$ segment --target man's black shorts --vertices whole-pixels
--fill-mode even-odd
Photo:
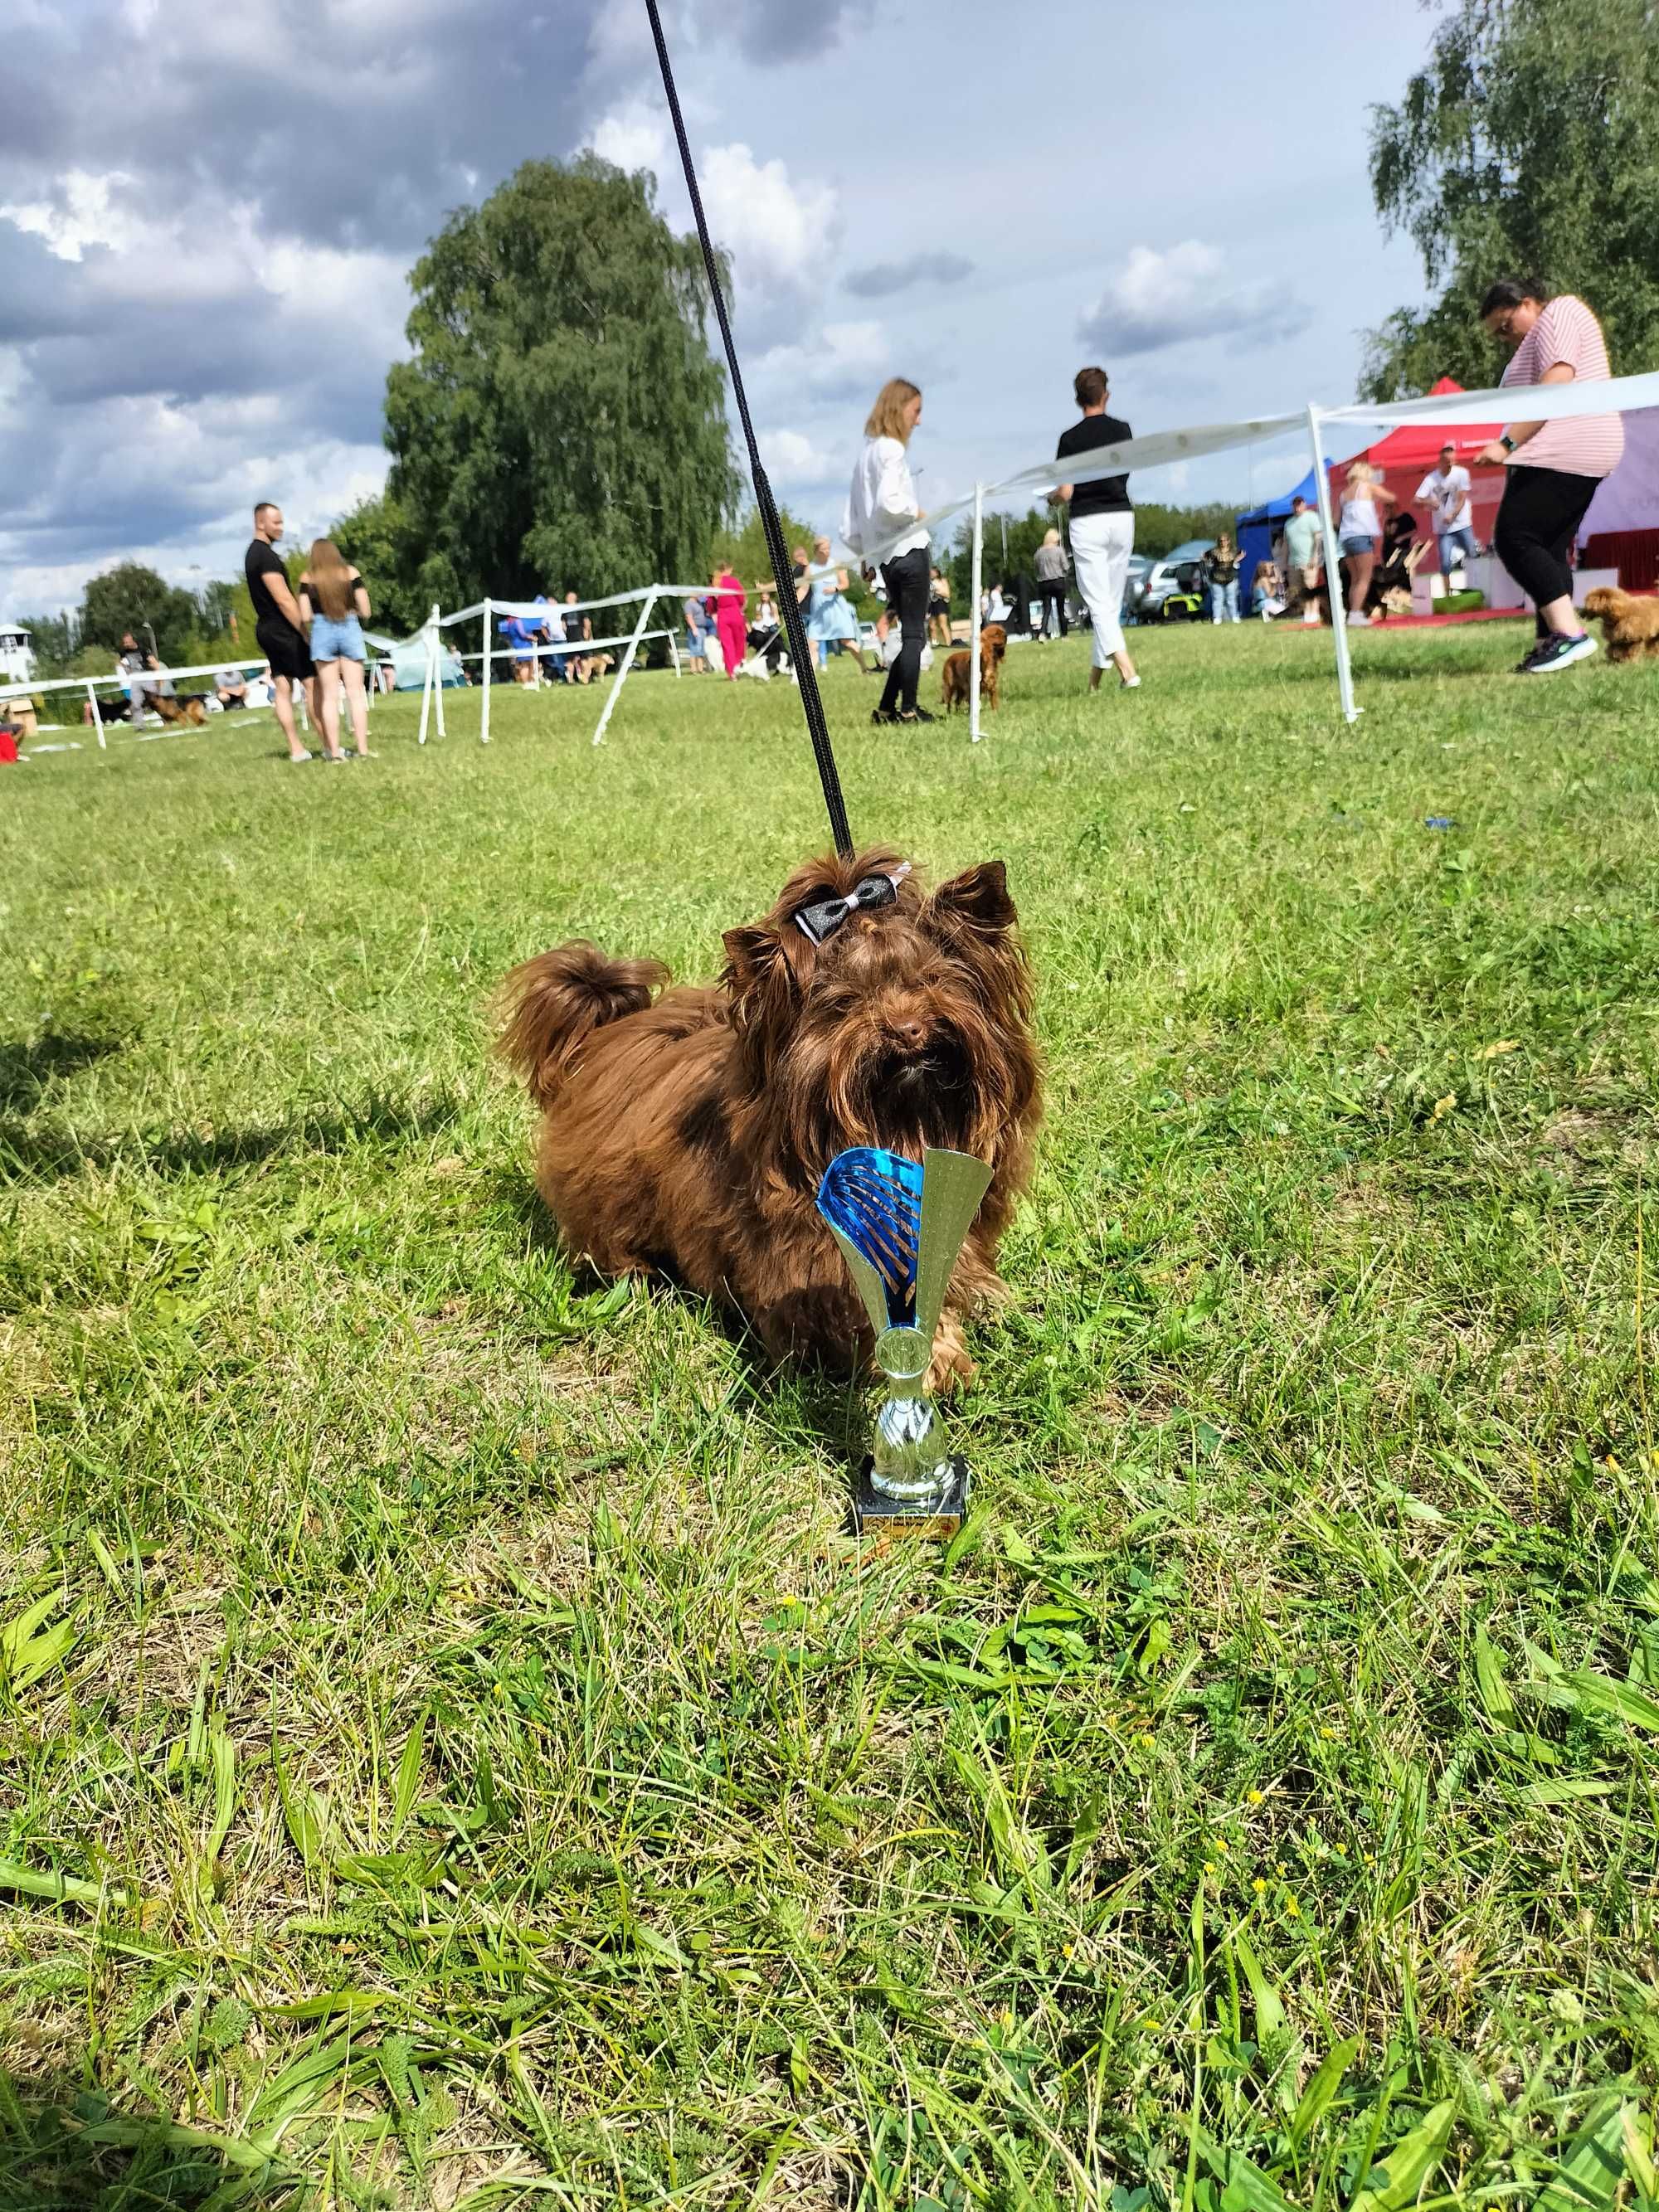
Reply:
[[[272,678],[285,677],[294,680],[310,679],[316,672],[303,635],[285,623],[267,622],[257,624],[255,635],[260,650],[269,660]]]

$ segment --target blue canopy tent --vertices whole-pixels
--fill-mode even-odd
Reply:
[[[1291,513],[1293,501],[1299,496],[1311,507],[1317,504],[1316,477],[1310,468],[1301,481],[1284,494],[1236,518],[1237,543],[1244,559],[1240,578],[1242,601],[1248,605],[1256,566],[1272,558],[1272,539]]]

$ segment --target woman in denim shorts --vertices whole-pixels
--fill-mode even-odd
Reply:
[[[338,684],[344,682],[358,757],[368,757],[365,680],[366,647],[361,624],[371,613],[368,593],[357,569],[347,563],[332,541],[325,538],[313,541],[307,569],[299,580],[299,604],[318,678],[318,697],[325,756],[331,762],[344,759],[339,740]]]

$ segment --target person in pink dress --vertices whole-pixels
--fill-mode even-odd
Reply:
[[[718,568],[713,575],[711,594],[704,604],[714,620],[726,678],[733,679],[746,652],[746,599],[741,584],[727,562]]]

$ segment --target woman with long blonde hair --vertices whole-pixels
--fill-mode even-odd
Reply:
[[[312,546],[307,568],[299,580],[299,605],[317,673],[319,712],[326,758],[336,762],[346,757],[340,747],[338,687],[344,682],[358,757],[368,757],[365,680],[366,647],[361,624],[372,612],[368,594],[358,570],[347,562],[331,539],[319,537]]]
[[[1397,504],[1394,495],[1386,488],[1381,471],[1361,460],[1352,465],[1346,478],[1339,531],[1346,586],[1346,621],[1351,627],[1370,626],[1366,605],[1382,536],[1382,522],[1379,509]],[[1334,604],[1331,616],[1334,623],[1340,617]]]
[[[884,384],[866,423],[864,441],[853,476],[842,532],[846,543],[869,568],[878,560],[890,611],[901,623],[902,645],[871,720],[877,725],[929,723],[936,718],[917,706],[916,691],[927,635],[930,543],[908,468],[906,450],[922,412],[922,394],[913,382],[896,377]]]

